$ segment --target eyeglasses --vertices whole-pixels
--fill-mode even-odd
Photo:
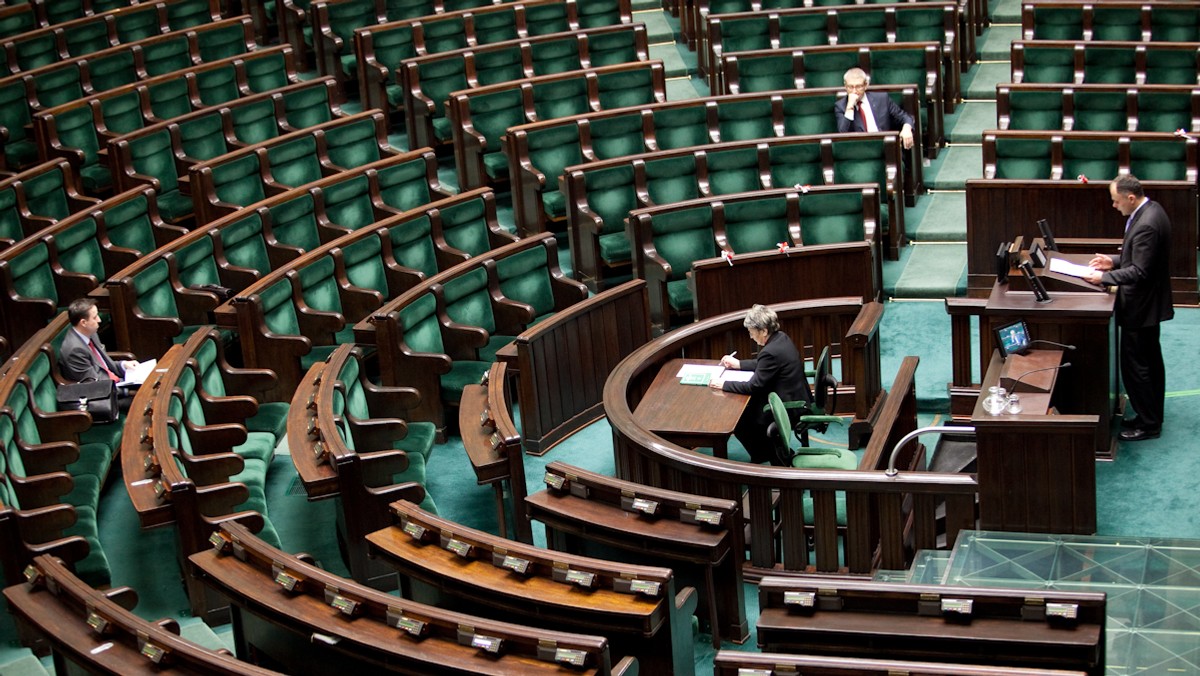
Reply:
[[[868,87],[866,83],[859,83],[855,84],[845,84],[845,88],[848,90],[852,90],[856,91],[860,90],[864,90]]]

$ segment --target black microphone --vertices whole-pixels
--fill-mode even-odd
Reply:
[[[1075,350],[1077,346],[1073,345],[1065,344],[1047,340],[1032,340],[1029,344],[1031,345],[1040,343],[1052,345],[1070,350]],[[1064,364],[1063,366],[1070,365],[1068,364]]]
[[[1029,375],[1039,372],[1051,370],[1057,370],[1071,366],[1070,361],[1059,365],[1035,369],[1027,371],[1012,381],[1011,392],[1015,394],[1018,386],[1022,379]]]

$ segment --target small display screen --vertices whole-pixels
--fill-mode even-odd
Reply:
[[[1030,341],[1028,328],[1024,321],[1018,321],[996,328],[997,342],[1003,358],[1013,354],[1022,354],[1028,349]]]

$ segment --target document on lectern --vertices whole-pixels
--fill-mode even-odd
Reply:
[[[1083,278],[1094,270],[1090,266],[1073,263],[1065,259],[1054,257],[1049,262],[1049,269],[1054,272],[1080,278]]]

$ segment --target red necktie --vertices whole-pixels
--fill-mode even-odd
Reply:
[[[869,128],[866,115],[865,109],[863,105],[865,98],[864,101],[860,101],[858,108],[859,116],[863,131],[865,132],[869,131]]]
[[[120,378],[109,369],[105,360],[94,343],[89,338],[88,344],[96,359],[101,367],[107,374],[112,381],[119,382]]]

